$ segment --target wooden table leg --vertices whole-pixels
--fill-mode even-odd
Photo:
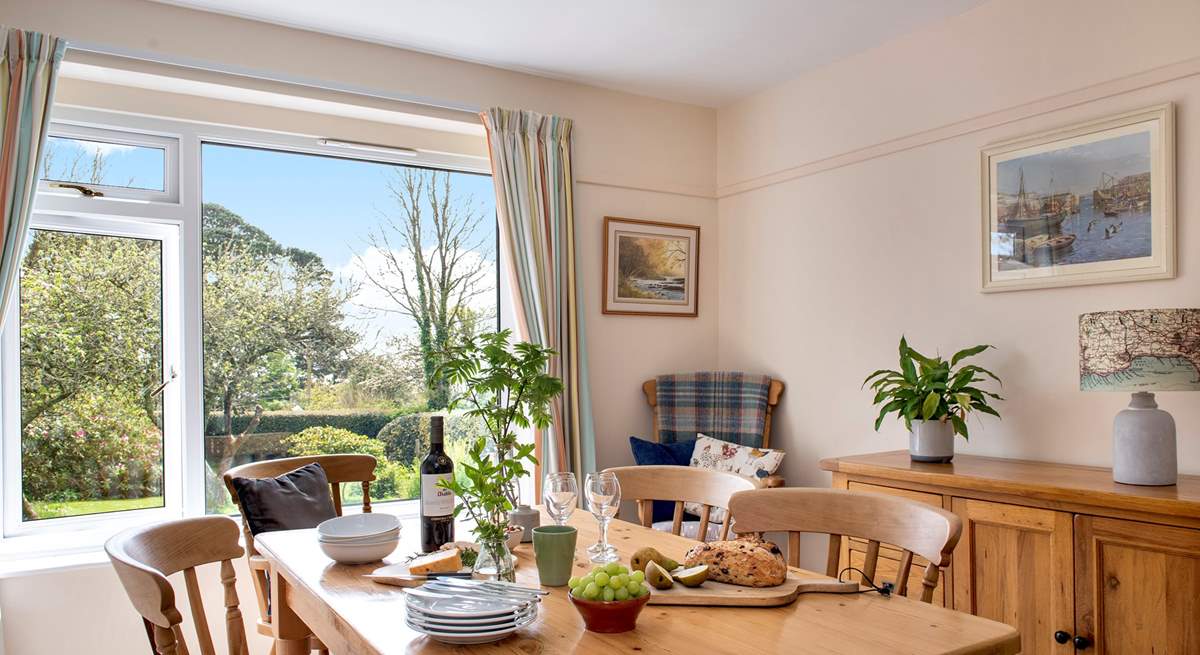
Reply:
[[[288,582],[272,570],[271,575],[271,592],[272,624],[275,640],[275,655],[306,655],[310,653],[309,636],[312,632],[295,613],[288,602]]]

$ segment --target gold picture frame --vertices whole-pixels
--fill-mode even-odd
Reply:
[[[604,220],[603,286],[603,314],[625,315],[698,317],[700,226],[607,216]]]
[[[1168,103],[985,146],[981,152],[982,232],[982,292],[992,292],[1173,278],[1176,274],[1174,106]]]

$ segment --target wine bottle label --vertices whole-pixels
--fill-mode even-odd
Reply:
[[[421,516],[447,516],[452,514],[454,509],[454,496],[452,491],[438,486],[439,481],[451,479],[453,473],[439,473],[435,474],[421,474]]]

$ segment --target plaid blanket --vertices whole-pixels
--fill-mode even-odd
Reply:
[[[740,372],[699,372],[690,374],[662,375],[656,379],[657,411],[660,442],[666,443],[695,438],[698,432],[723,441],[761,448],[766,415],[770,377]]]

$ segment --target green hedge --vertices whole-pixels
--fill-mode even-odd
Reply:
[[[344,429],[359,434],[374,437],[391,421],[398,415],[395,411],[366,411],[354,410],[348,411],[295,412],[288,411],[264,412],[262,419],[254,432],[259,433],[297,433],[307,428],[324,426]],[[208,416],[206,427],[206,435],[223,435],[223,417],[217,413]],[[236,435],[245,430],[254,415],[242,415],[233,417],[233,430]]]
[[[394,461],[405,463],[410,462],[422,457],[428,452],[429,443],[430,417],[436,413],[412,413],[396,417],[377,433],[376,438],[384,443],[388,457]],[[486,433],[482,418],[468,416],[462,413],[456,413],[446,416],[444,434],[446,443],[469,442]]]

